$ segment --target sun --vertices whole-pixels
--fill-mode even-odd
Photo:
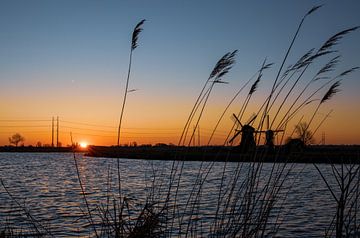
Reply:
[[[80,142],[79,144],[81,148],[87,148],[88,144],[85,142]]]

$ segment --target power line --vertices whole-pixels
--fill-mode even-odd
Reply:
[[[52,121],[50,120],[41,120],[25,119],[15,119],[1,120],[0,118],[0,122],[37,122]]]
[[[94,134],[82,133],[78,133],[74,132],[71,134],[78,135],[94,136],[99,137],[110,137],[114,138],[118,136],[117,135],[111,136],[113,135],[102,135]],[[173,136],[159,136],[152,135],[148,136],[141,136],[142,139],[143,138],[158,138],[160,137],[165,138],[173,138]],[[134,136],[124,136],[124,138],[140,138],[141,137]],[[61,133],[69,133],[72,131],[61,131]]]
[[[92,124],[88,123],[74,122],[64,120],[60,120],[60,122],[65,123],[73,124],[82,125],[96,127],[102,127],[111,128],[115,128],[115,129],[118,127],[105,125]]]
[[[16,125],[8,126],[9,125],[4,126],[0,125],[0,127],[5,128],[29,128],[44,127],[52,127],[49,125],[44,126],[46,125],[32,125],[34,126],[30,125],[21,126],[23,125],[15,126]]]
[[[103,125],[87,123],[76,122],[64,120],[60,120],[60,122],[71,124],[83,125],[86,126],[99,127],[99,128],[103,127],[116,129],[119,128],[115,126]],[[133,129],[136,130],[180,130],[183,128],[161,128],[137,127],[124,127],[124,129],[133,130]]]
[[[51,136],[51,145],[55,146],[59,146],[59,138],[60,134],[67,133],[74,131],[73,135],[84,136],[88,136],[108,138],[115,138],[117,126],[103,125],[89,123],[77,122],[66,120],[61,120],[58,116],[55,123],[55,117],[53,117],[49,120],[36,119],[1,119],[0,122],[3,122],[3,125],[0,125],[1,130],[0,134],[4,134],[13,133],[14,127],[17,130],[21,130],[23,134],[39,134],[44,135],[46,134]],[[182,128],[160,128],[138,127],[130,127],[128,128],[124,128],[124,138],[129,139],[154,138],[164,139],[177,137],[180,133]],[[226,131],[215,131],[215,138],[221,138],[228,134]],[[214,130],[207,128],[202,128],[201,132],[203,136],[208,136]],[[26,128],[49,128],[49,130],[34,130],[26,131]],[[62,123],[62,129],[68,129],[70,131],[60,130],[59,123]],[[200,143],[200,130],[198,132],[198,143]],[[19,123],[22,122],[19,126],[11,123]],[[44,122],[50,122],[45,126]],[[29,123],[33,123],[36,125],[29,125]],[[9,132],[5,129],[8,128]],[[107,131],[106,128],[110,128]],[[41,123],[37,124],[34,123]]]
[[[87,128],[83,128],[68,126],[62,126],[62,128],[72,129],[79,130],[95,131],[101,132],[112,133],[116,133],[115,129],[114,131],[105,130],[91,129]]]
[[[53,127],[50,125],[29,125],[9,126],[2,126],[0,125],[1,128],[46,128],[51,128],[51,131],[48,132],[53,134]],[[145,131],[134,132],[130,131],[124,131],[125,134],[173,134],[171,135],[180,134],[177,132],[166,132],[160,131],[162,132],[156,131],[149,132]],[[61,126],[64,128],[76,130],[87,131],[93,131],[107,133],[116,133],[116,131],[104,130],[92,129],[88,128],[84,128],[67,126]],[[215,132],[216,135],[226,135],[222,132]],[[210,134],[210,132],[206,131],[201,132],[204,134]],[[58,122],[57,125],[58,127]]]
[[[102,125],[89,123],[85,123],[66,120],[60,120],[59,118],[59,123],[72,124],[87,126],[102,128],[110,128],[117,129],[117,126]],[[126,128],[126,127],[123,129],[132,130],[146,130],[167,131],[179,131],[183,128],[178,127],[176,128],[160,128],[140,127],[130,127]],[[11,122],[9,123],[18,122],[52,122],[52,120],[51,119],[47,120],[24,119],[7,119],[5,120],[0,120],[0,122]],[[1,127],[51,127],[51,123],[48,124],[50,125],[31,125],[33,126],[25,125],[20,125],[16,126],[14,125],[6,125],[0,126]],[[202,128],[202,131],[212,131],[212,129],[208,128]],[[97,130],[99,131],[110,132],[110,130]],[[81,129],[83,128],[77,127],[71,127],[74,128]],[[217,131],[220,132],[226,133],[225,131]],[[96,130],[94,129],[87,129],[90,130]]]
[[[87,131],[91,131],[107,133],[111,133],[115,134],[117,132],[115,131],[99,130],[95,129],[81,128],[76,127],[62,126],[62,128],[72,129],[76,130]],[[178,134],[180,133],[174,132],[132,132],[126,131],[122,133],[129,134]]]
[[[33,134],[38,133],[47,134],[50,132],[48,131],[24,131],[21,133],[28,134]],[[15,131],[4,132],[6,131],[1,131],[0,134],[9,134],[14,132]]]

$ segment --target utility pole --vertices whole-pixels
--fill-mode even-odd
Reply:
[[[200,125],[198,125],[198,145],[200,148]]]
[[[54,147],[54,117],[52,117],[52,138],[51,147]]]
[[[59,147],[59,118],[57,115],[57,131],[56,136],[57,134],[56,143],[56,147]]]
[[[323,132],[322,135],[322,145],[325,145],[325,132]]]

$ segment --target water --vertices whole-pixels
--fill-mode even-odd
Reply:
[[[8,191],[0,185],[0,228],[10,224],[19,230],[33,230],[31,223],[39,224],[57,237],[84,236],[91,236],[93,230],[84,214],[87,210],[79,183],[72,153],[0,153],[0,177]],[[276,235],[282,237],[315,237],[324,236],[324,232],[336,212],[336,204],[325,184],[312,164],[293,164],[286,167],[286,171],[290,172],[283,186],[284,192],[280,193],[282,198],[275,208],[276,211],[281,208],[278,222],[282,223]],[[88,202],[94,214],[101,208],[112,203],[112,199],[118,195],[117,160],[106,158],[89,158],[78,154],[76,157],[83,187]],[[122,194],[126,195],[130,205],[135,208],[143,203],[154,186],[152,182],[155,176],[155,187],[161,191],[160,184],[166,184],[172,165],[172,161],[155,161],[120,159],[121,186]],[[204,219],[195,225],[206,230],[215,214],[220,185],[224,190],[229,185],[234,171],[239,163],[228,163],[224,174],[228,176],[222,183],[220,179],[223,172],[224,163],[218,161],[214,165],[203,186],[201,205],[198,210]],[[185,162],[179,188],[178,205],[184,205],[191,191],[201,164],[200,162]],[[318,165],[333,187],[337,181],[331,178],[332,171],[330,165]],[[272,164],[264,164],[259,185],[264,181],[271,171]],[[239,184],[247,175],[249,164],[242,164],[242,169],[239,174]],[[193,236],[205,236],[205,233],[192,233]],[[212,164],[204,163],[203,168]],[[94,216],[94,220],[99,219]]]

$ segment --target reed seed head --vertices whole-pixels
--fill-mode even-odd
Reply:
[[[309,10],[305,16],[307,16],[311,14],[323,6],[324,5],[318,5],[316,6],[315,6],[311,9]]]
[[[135,26],[132,36],[132,45],[131,50],[135,50],[133,49],[137,48],[138,44],[138,42],[137,44],[139,33],[143,30],[142,27],[143,23],[144,25],[145,19],[144,19],[142,20]]]
[[[237,50],[232,51],[234,52],[229,52],[224,55],[217,63],[211,73],[209,77],[209,79],[214,78],[217,80],[218,80],[226,74],[227,74],[232,67],[235,62],[235,58],[237,51]]]
[[[360,67],[353,67],[353,68],[346,70],[337,76],[338,77],[343,77],[351,73],[360,68]]]
[[[262,74],[260,73],[257,79],[251,87],[250,92],[249,90],[249,95],[251,95],[257,90],[258,86],[258,84],[262,76]]]
[[[312,60],[311,59],[313,55],[313,53],[315,49],[313,48],[308,51],[294,64],[293,69],[297,69],[296,70],[300,69],[310,63],[311,63]]]
[[[336,93],[340,91],[338,88],[340,86],[340,82],[338,81],[334,83],[329,89],[322,99],[320,103],[321,104],[331,99],[331,97],[333,97]]]
[[[321,77],[317,77],[318,76],[320,75],[334,70],[336,66],[340,61],[340,57],[339,55],[333,58],[325,65],[320,69],[316,75],[316,78],[317,76],[316,80],[323,78]]]
[[[334,46],[337,45],[342,38],[349,33],[358,29],[360,27],[356,26],[339,32],[334,35],[327,40],[322,46],[319,50],[319,53],[323,52],[328,51]]]

